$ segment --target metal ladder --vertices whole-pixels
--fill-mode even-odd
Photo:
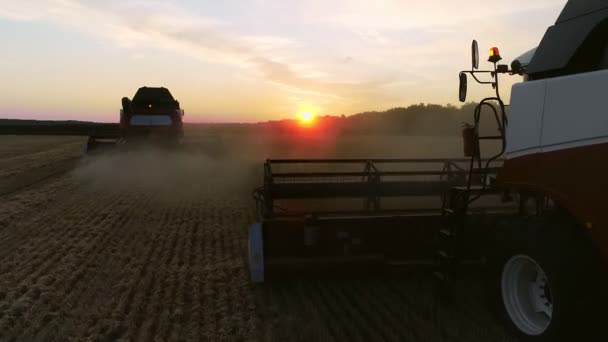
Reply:
[[[461,256],[462,242],[470,205],[485,194],[495,192],[487,181],[491,162],[504,154],[506,146],[505,137],[505,129],[504,105],[499,98],[486,98],[476,107],[474,118],[475,150],[470,159],[469,172],[466,186],[454,187],[443,197],[442,210],[445,226],[439,231],[437,256],[438,260],[438,269],[434,274],[441,281],[451,280],[462,260]],[[492,110],[498,126],[500,134],[491,136],[480,136],[478,132],[481,116],[481,108],[488,105]],[[500,152],[487,160],[486,165],[482,162],[479,143],[484,140],[500,140],[502,144]],[[477,175],[481,176],[481,186],[473,186],[473,177]],[[500,112],[486,101],[498,100],[500,105]]]
[[[438,258],[438,269],[434,274],[440,281],[447,281],[453,276],[460,261],[461,240],[463,235],[468,208],[470,195],[470,190],[468,186],[465,187],[454,187],[444,196],[442,208],[442,216],[446,225],[439,231],[437,256]]]

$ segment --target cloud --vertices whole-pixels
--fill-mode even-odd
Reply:
[[[344,64],[349,64],[354,62],[354,58],[350,56],[346,56],[346,57],[340,59],[339,62],[339,63]]]
[[[293,47],[298,44],[289,38],[279,36],[240,34],[231,32],[231,25],[218,19],[194,15],[172,3],[156,1],[105,1],[48,0],[43,2],[25,1],[14,3],[0,12],[0,16],[13,20],[44,20],[60,25],[71,27],[79,31],[113,41],[120,47],[136,50],[144,48],[160,48],[180,52],[212,63],[228,63],[261,74],[268,80],[298,91],[308,91],[327,94],[327,96],[340,96],[332,92],[342,93],[371,85],[367,83],[358,85],[328,83],[310,76],[325,74],[308,65],[303,67],[309,71],[301,74],[297,69],[297,63],[288,63],[282,52],[286,47]],[[143,53],[136,52],[130,55],[134,58],[140,58]]]
[[[353,28],[353,32],[357,34],[363,40],[378,44],[384,45],[389,43],[389,40],[384,36],[377,31],[377,30],[369,28]]]
[[[563,5],[553,0],[514,0],[507,2],[496,0],[465,0],[457,1],[435,0],[389,0],[367,1],[337,0],[282,1],[242,0],[236,5],[231,2],[186,2],[151,0],[22,0],[18,1],[0,0],[0,18],[22,21],[43,21],[107,40],[128,51],[125,55],[134,58],[153,55],[152,49],[162,49],[208,62],[233,66],[251,84],[265,82],[284,90],[283,97],[312,98],[331,106],[330,102],[351,105],[348,110],[361,110],[407,103],[406,97],[417,103],[417,96],[438,87],[451,94],[453,84],[445,84],[458,70],[469,63],[468,46],[470,38],[479,38],[483,53],[486,44],[500,44],[507,61],[509,52],[525,51],[539,41],[546,27],[552,23]]]
[[[550,8],[561,8],[565,2],[560,3],[553,0],[514,0],[506,2],[497,0],[492,1],[484,0],[462,0],[458,1],[430,0],[421,1],[413,0],[382,0],[371,2],[366,2],[346,0],[334,0],[332,10],[323,13],[322,9],[318,9],[320,20],[332,25],[353,29],[367,29],[380,31],[385,30],[407,30],[419,28],[425,28],[459,26],[463,24],[474,25],[476,20],[492,18],[503,18],[511,14]],[[313,6],[322,6],[321,1],[312,1]]]
[[[141,53],[135,53],[131,55],[130,54],[130,58],[133,60],[140,60],[145,58],[145,55]]]
[[[43,13],[40,13],[40,8],[36,2],[20,1],[16,1],[2,0],[0,3],[0,18],[5,18],[10,20],[19,21],[31,21],[39,19],[43,16]]]

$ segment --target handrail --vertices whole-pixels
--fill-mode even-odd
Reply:
[[[352,176],[353,177],[366,176],[370,174],[367,172],[289,172],[287,173],[273,173],[271,177],[279,178],[312,177],[310,178],[319,177],[335,177],[339,176],[348,177]],[[438,175],[468,175],[470,171],[378,171],[373,174],[380,176],[415,176]],[[474,170],[472,174],[483,174],[485,170]],[[489,168],[491,169],[498,170],[498,168]]]
[[[471,160],[468,158],[435,158],[391,159],[350,159],[345,159],[267,159],[265,163],[276,164],[321,164],[325,163],[327,164],[342,163],[346,164],[353,163],[353,164],[370,162],[378,164],[387,163],[431,163],[454,162],[465,163]],[[488,159],[482,159],[482,161],[486,161]]]

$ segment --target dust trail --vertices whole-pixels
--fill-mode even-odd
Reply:
[[[258,174],[261,167],[255,163],[240,160],[212,158],[202,153],[178,151],[170,151],[151,148],[146,148],[90,157],[86,159],[76,167],[72,173],[76,180],[96,191],[129,191],[137,189],[160,195],[161,199],[174,200],[196,197],[205,197],[212,193],[216,196],[249,194],[248,189],[252,189],[261,178]]]

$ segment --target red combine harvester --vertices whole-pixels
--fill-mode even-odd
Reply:
[[[498,48],[490,49],[491,70],[479,70],[478,43],[472,44],[472,69],[460,73],[460,101],[466,100],[468,74],[478,83],[492,86],[496,95],[483,99],[476,107],[473,124],[463,129],[465,160],[267,160],[264,166],[264,185],[253,192],[260,219],[249,230],[249,263],[252,282],[260,283],[280,271],[299,269],[307,265],[317,267],[351,264],[428,267],[444,285],[457,278],[461,268],[477,265],[486,275],[498,312],[511,331],[528,341],[584,340],[591,341],[608,341],[602,325],[603,307],[607,302],[608,220],[604,199],[608,186],[608,117],[604,98],[608,83],[608,5],[604,0],[569,0],[554,26],[549,28],[539,46],[516,59],[510,66],[498,64],[501,58]],[[523,75],[524,81],[513,86],[508,115],[499,91],[500,74]],[[496,124],[496,134],[482,134],[481,126]],[[487,152],[490,146],[499,150],[495,153]]]
[[[143,87],[138,89],[132,101],[125,96],[122,100],[122,108],[120,112],[120,132],[94,134],[90,136],[85,147],[85,154],[102,150],[112,149],[122,144],[139,142],[152,143],[165,146],[177,145],[183,137],[183,127],[182,118],[184,114],[178,101],[174,99],[169,90],[165,88]]]

